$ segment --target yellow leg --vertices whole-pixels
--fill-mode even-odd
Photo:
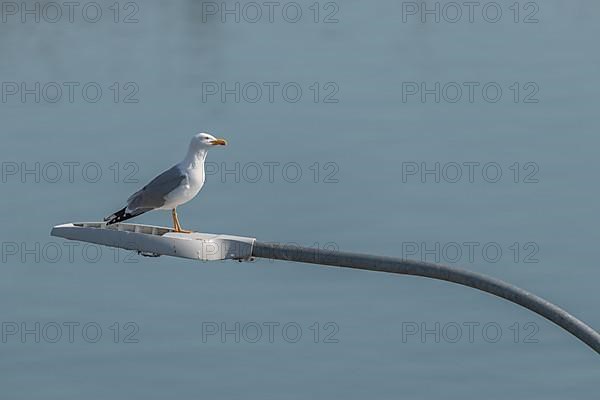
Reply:
[[[177,232],[179,231],[178,222],[176,215],[176,210],[174,209],[172,209],[172,213],[173,229],[176,233]]]
[[[173,227],[174,231],[180,233],[191,233],[191,231],[185,230],[181,228],[181,225],[179,221],[177,213],[175,207],[173,210],[172,208]]]

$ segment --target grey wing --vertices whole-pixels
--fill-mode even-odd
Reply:
[[[145,210],[145,211],[162,207],[166,202],[165,197],[178,186],[188,177],[184,174],[176,165],[157,176],[149,183],[140,190],[129,197],[127,201],[127,208],[128,212],[133,212],[136,210]]]

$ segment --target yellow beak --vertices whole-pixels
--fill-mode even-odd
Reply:
[[[223,145],[223,146],[227,145],[227,141],[224,139],[217,139],[210,142],[213,145]]]

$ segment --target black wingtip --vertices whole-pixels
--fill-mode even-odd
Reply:
[[[104,218],[104,222],[105,221],[107,225],[109,225],[123,221],[133,217],[133,215],[126,213],[126,207],[124,207],[124,208],[116,212],[111,215]]]

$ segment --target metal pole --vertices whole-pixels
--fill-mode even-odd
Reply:
[[[492,277],[462,269],[448,267],[432,263],[346,252],[324,250],[287,245],[264,243],[256,241],[253,246],[252,255],[259,258],[266,258],[358,269],[419,276],[452,282],[487,292],[520,305],[548,319],[572,334],[600,354],[600,334],[583,322],[559,307],[533,294],[513,285]]]

